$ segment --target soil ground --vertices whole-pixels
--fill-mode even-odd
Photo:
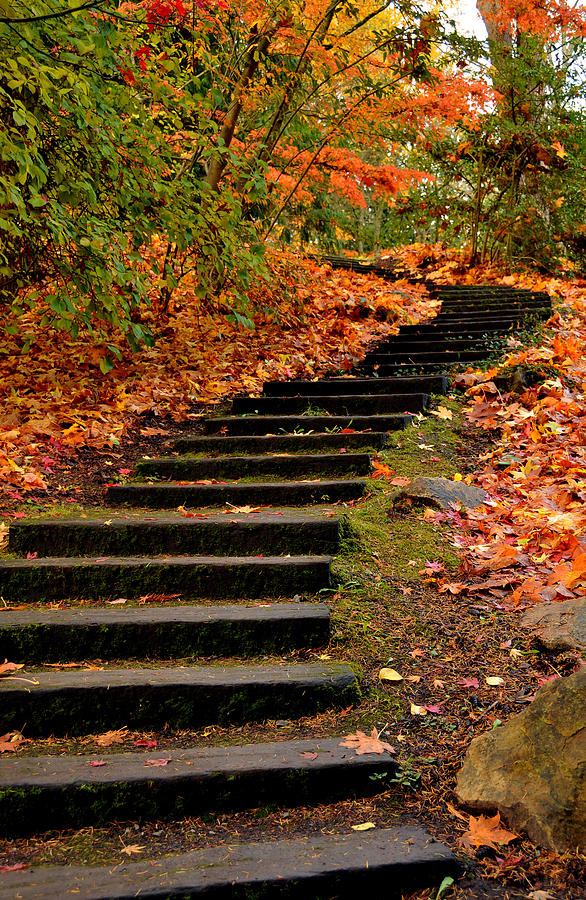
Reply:
[[[404,770],[402,782],[371,798],[308,808],[284,809],[268,807],[169,822],[119,822],[108,827],[46,833],[29,839],[0,841],[1,864],[108,864],[120,862],[125,847],[136,847],[135,860],[232,841],[246,842],[301,834],[347,832],[349,826],[372,821],[377,826],[417,823],[458,851],[467,872],[456,885],[445,885],[440,896],[460,900],[577,900],[584,895],[584,857],[577,854],[560,855],[540,849],[521,837],[500,852],[486,849],[464,852],[459,840],[466,826],[451,810],[455,777],[471,738],[506,721],[529,703],[541,679],[573,670],[576,658],[570,653],[546,653],[519,625],[519,614],[499,607],[498,592],[466,598],[438,592],[433,578],[436,564],[457,574],[458,559],[450,531],[424,520],[421,509],[392,509],[393,485],[377,478],[365,500],[332,508],[345,515],[350,529],[335,563],[337,587],[319,596],[332,608],[333,641],[323,650],[298,652],[288,659],[345,659],[359,672],[365,699],[356,707],[293,721],[275,721],[229,729],[212,726],[193,732],[121,732],[106,752],[132,749],[135,739],[146,737],[156,740],[158,749],[338,735],[375,728],[396,748]],[[103,484],[123,476],[140,456],[166,453],[174,435],[195,431],[202,409],[194,409],[190,420],[181,425],[146,418],[135,432],[135,440],[124,440],[115,452],[81,450],[66,469],[56,471],[51,478],[49,499],[34,498],[23,504],[14,498],[9,514],[70,514],[103,504]],[[460,400],[455,396],[438,400],[452,412],[452,420],[422,417],[412,429],[395,435],[379,459],[401,476],[424,474],[451,476],[475,471],[487,437],[469,429],[462,421]],[[76,740],[26,740],[18,753],[75,752],[98,757],[103,751],[95,736]],[[405,679],[399,683],[382,683],[377,675],[384,665],[398,670]],[[411,900],[436,900],[440,895],[438,887],[412,895]],[[485,678],[497,674],[506,680],[502,687],[488,687]],[[434,707],[424,716],[411,713],[411,705]],[[461,680],[476,678],[479,687],[463,687]],[[331,510],[322,507],[314,512],[331,516]]]

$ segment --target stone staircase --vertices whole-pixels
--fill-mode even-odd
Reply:
[[[383,448],[390,431],[404,427],[449,385],[442,367],[486,356],[492,337],[516,329],[527,315],[544,316],[550,302],[540,295],[495,289],[441,290],[442,308],[436,319],[403,329],[368,355],[358,377],[266,383],[262,398],[235,398],[231,416],[206,420],[203,434],[176,441],[173,456],[140,461],[133,482],[107,487],[108,514],[100,517],[14,521],[9,530],[9,558],[0,559],[3,598],[8,605],[32,607],[1,612],[0,657],[27,664],[26,680],[0,679],[0,732],[22,729],[28,737],[87,735],[117,728],[177,730],[297,717],[350,706],[361,697],[356,675],[346,663],[327,661],[290,663],[277,658],[292,651],[327,646],[330,616],[325,604],[299,601],[331,585],[331,557],[339,547],[342,526],[331,505],[357,501],[365,494],[371,454]],[[269,801],[283,807],[365,796],[387,787],[399,768],[389,753],[358,755],[333,738],[170,750],[164,765],[153,764],[153,752],[106,753],[96,768],[82,755],[20,756],[0,759],[0,831],[9,836],[56,828],[95,826],[121,820],[175,818],[212,811],[248,809]],[[2,875],[0,900],[75,896],[81,900],[136,897],[316,897],[352,897],[357,890],[383,890],[388,898],[438,882],[458,869],[452,853],[421,829],[400,827],[359,834],[324,835],[246,845],[237,843],[139,863],[127,862],[111,867],[30,868]],[[50,670],[47,664],[81,661],[100,658],[103,668]],[[145,600],[142,606],[108,606],[116,598]],[[279,602],[250,605],[266,597]]]

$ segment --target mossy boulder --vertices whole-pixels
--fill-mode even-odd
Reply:
[[[557,650],[576,649],[586,652],[586,597],[582,596],[559,602],[540,603],[529,609],[523,617],[523,625],[535,631],[536,636],[542,645],[548,649]]]
[[[457,482],[441,477],[434,477],[418,476],[411,481],[409,485],[400,489],[393,497],[393,505],[409,500],[413,503],[421,505],[429,505],[442,509],[448,509],[452,503],[462,504],[465,508],[472,508],[482,505],[487,497],[486,491],[473,485],[469,485],[462,481]]]
[[[586,667],[571,676],[547,683],[540,689],[531,705],[504,725],[473,740],[458,776],[456,790],[459,800],[473,812],[499,812],[511,828],[525,831],[535,843],[559,852],[575,848],[586,849]]]

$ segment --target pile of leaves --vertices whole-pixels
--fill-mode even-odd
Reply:
[[[556,282],[547,285],[562,301],[548,323],[543,336],[536,345],[523,348],[517,338],[509,338],[510,352],[499,366],[483,371],[469,369],[457,379],[470,401],[465,412],[470,423],[484,430],[491,440],[491,447],[475,480],[489,494],[486,504],[478,509],[426,514],[452,522],[456,530],[455,543],[463,551],[463,581],[438,583],[440,591],[453,593],[470,592],[480,596],[497,608],[522,608],[540,601],[560,601],[582,593],[586,582],[586,388],[586,282]]]
[[[374,276],[335,271],[292,255],[271,254],[271,283],[260,282],[249,292],[251,329],[225,315],[230,309],[230,298],[220,295],[214,308],[203,310],[193,281],[187,277],[175,293],[172,314],[164,321],[157,319],[154,299],[142,322],[158,336],[154,346],[131,352],[122,334],[112,331],[106,346],[97,346],[84,335],[75,340],[63,333],[53,332],[40,325],[41,308],[22,315],[18,336],[9,336],[0,353],[0,479],[12,500],[46,490],[45,479],[58,459],[82,447],[115,447],[142,413],[182,420],[199,404],[211,405],[238,393],[260,393],[264,380],[297,377],[315,378],[329,372],[349,371],[374,341],[398,330],[399,326],[434,314],[436,304],[424,289],[398,282],[391,284]],[[110,372],[104,373],[104,361],[114,353],[120,360]]]

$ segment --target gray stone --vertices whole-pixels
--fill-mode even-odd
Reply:
[[[548,602],[540,603],[528,610],[525,614],[522,621],[523,625],[534,630],[540,642],[548,649],[559,650],[574,649],[586,651],[586,595],[561,602]]]
[[[586,849],[586,667],[571,676],[547,683],[539,690],[535,699],[526,709],[503,726],[484,734],[472,741],[457,780],[456,792],[460,801],[474,812],[499,812],[510,827],[525,831],[534,842],[558,852],[577,848]]]
[[[461,482],[456,482],[440,477],[434,477],[418,476],[408,485],[397,492],[393,499],[395,504],[405,499],[410,499],[415,503],[435,506],[436,508],[445,509],[449,508],[452,503],[459,503],[468,508],[473,508],[482,505],[487,497],[486,492],[481,488]]]
[[[133,900],[138,897],[154,900],[184,900],[188,897],[212,897],[216,900],[242,900],[253,897],[265,900],[276,897],[299,898],[341,898],[352,900],[358,895],[381,896],[394,900],[417,889],[439,885],[445,876],[456,877],[461,867],[448,847],[434,840],[430,834],[418,828],[397,827],[370,831],[366,834],[313,835],[293,840],[281,840],[252,844],[232,844],[135,863],[122,861],[116,866],[97,867],[67,866],[33,867],[3,874],[0,886],[0,900],[52,900],[56,897],[71,896],[79,900]]]

